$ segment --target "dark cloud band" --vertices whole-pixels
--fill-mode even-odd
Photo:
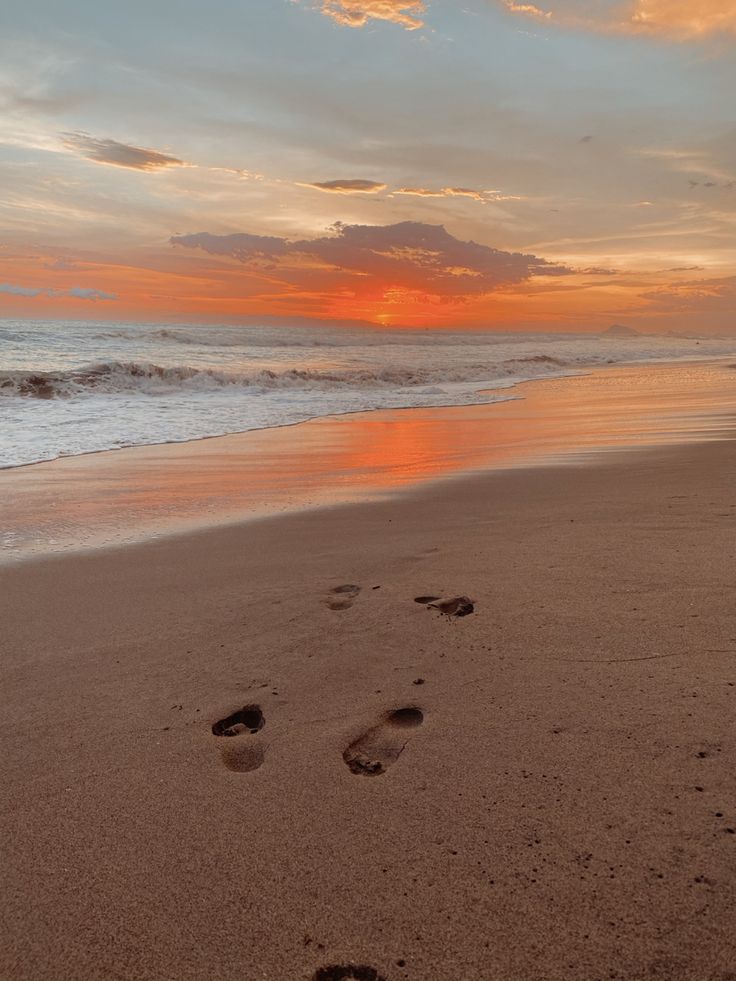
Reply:
[[[357,277],[365,290],[367,284],[382,290],[388,286],[450,298],[481,295],[538,276],[563,276],[574,272],[569,268],[532,255],[505,251],[453,237],[443,226],[412,222],[383,226],[349,225],[336,224],[332,235],[308,240],[289,241],[281,238],[241,233],[220,236],[205,232],[172,237],[171,244],[202,250],[210,254],[231,257],[254,268],[265,264],[291,286],[307,287],[314,284],[316,265],[332,278],[336,290]]]

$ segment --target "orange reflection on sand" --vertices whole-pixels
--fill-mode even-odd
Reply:
[[[586,376],[523,384],[509,393],[515,400],[463,407],[384,411],[324,418],[300,425],[179,444],[143,447],[72,458],[0,472],[0,505],[5,556],[106,542],[134,541],[154,534],[213,525],[294,508],[379,497],[393,490],[455,475],[553,460],[577,461],[583,454],[615,447],[650,445],[716,438],[732,432],[736,405],[736,372],[726,363],[692,363],[603,369]]]

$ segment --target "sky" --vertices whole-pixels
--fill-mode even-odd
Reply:
[[[495,0],[131,0],[25,0],[0,10],[0,317],[168,322],[367,322],[386,326],[575,331],[599,330],[615,322],[652,332],[736,333],[736,0],[552,0],[536,3]]]

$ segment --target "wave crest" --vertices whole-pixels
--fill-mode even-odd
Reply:
[[[178,365],[167,367],[142,361],[105,361],[67,370],[45,371],[20,370],[0,372],[0,396],[17,396],[40,399],[67,399],[90,394],[167,395],[178,391],[205,392],[242,389],[251,391],[281,389],[293,389],[330,392],[351,389],[414,389],[419,386],[482,382],[489,384],[506,379],[559,373],[561,369],[579,367],[579,359],[565,360],[544,354],[461,366],[439,365],[431,367],[414,367],[403,365],[367,366],[363,368],[285,368],[278,370],[263,368],[242,372]]]
[[[521,365],[544,370],[558,369],[566,363],[556,358],[537,356],[463,368],[438,367],[429,369],[394,366],[325,370],[289,368],[281,371],[262,369],[239,373],[183,365],[164,367],[153,363],[109,361],[74,369],[55,371],[8,371],[0,373],[0,396],[18,396],[42,399],[70,398],[86,394],[124,394],[164,395],[176,391],[208,391],[239,388],[248,390],[285,389],[325,390],[383,388],[411,388],[435,384],[471,382],[517,375]]]

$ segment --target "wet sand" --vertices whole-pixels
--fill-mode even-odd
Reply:
[[[34,560],[0,569],[3,666],[1,977],[10,981],[341,981],[611,981],[727,981],[736,972],[736,576],[736,444],[733,440],[615,455],[592,464],[529,468],[448,481],[376,502],[321,509],[131,546]],[[447,616],[429,600],[465,596],[474,606],[465,616]]]
[[[719,438],[729,433],[736,410],[736,372],[729,360],[609,366],[583,376],[532,381],[501,393],[514,401],[462,407],[381,411],[322,418],[292,427],[246,433],[181,444],[136,447],[0,471],[0,561],[10,561],[33,554],[126,543],[310,507],[386,498],[397,491],[493,469],[527,466],[549,461],[570,462],[629,446],[656,446]]]

